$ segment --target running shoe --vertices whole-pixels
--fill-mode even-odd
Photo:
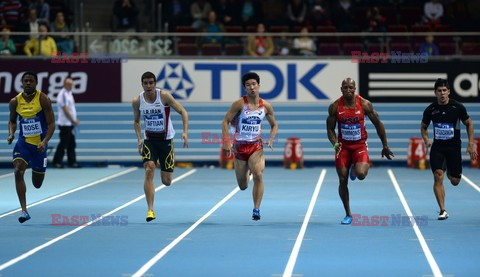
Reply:
[[[27,211],[24,211],[18,219],[19,222],[22,223],[23,223],[31,218]]]
[[[442,210],[444,211],[440,211],[440,213],[438,217],[438,220],[443,220],[447,219],[449,215],[448,214],[446,211],[447,210]]]
[[[155,214],[153,210],[149,210],[147,214],[146,221],[149,222],[155,219],[156,219],[156,218]]]
[[[357,177],[356,177],[354,169],[354,168],[353,164],[350,168],[349,176],[352,181],[356,180]]]
[[[350,216],[345,216],[345,217],[341,222],[341,224],[348,225],[352,223],[352,217]]]
[[[256,208],[253,209],[252,220],[253,220],[257,221],[260,220],[261,216],[260,215],[260,210]]]

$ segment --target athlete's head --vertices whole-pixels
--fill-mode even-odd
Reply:
[[[446,79],[442,79],[441,78],[437,79],[434,85],[435,93],[437,100],[439,104],[447,104],[449,100],[450,88],[448,81]]]
[[[248,72],[242,76],[242,83],[247,93],[247,95],[254,95],[258,93],[259,89],[260,82],[260,78],[258,74],[254,72]]]
[[[142,74],[141,81],[144,91],[149,91],[149,92],[155,89],[156,85],[156,79],[155,75],[151,72],[144,72],[146,73]]]
[[[342,96],[348,100],[352,100],[355,94],[356,88],[356,84],[354,80],[352,78],[348,77],[342,81],[341,88]]]
[[[71,91],[73,86],[73,79],[71,77],[67,77],[64,82],[64,87],[67,91]]]
[[[38,78],[36,73],[30,71],[26,71],[22,76],[21,80],[22,86],[24,93],[28,94],[29,95],[35,92],[36,92],[36,87],[38,82]]]

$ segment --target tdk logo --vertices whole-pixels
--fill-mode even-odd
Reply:
[[[192,80],[183,66],[179,63],[167,63],[162,69],[159,74],[157,78],[157,82],[158,86],[167,90],[171,91],[174,98],[181,99],[187,99],[192,92],[194,88],[194,84]]]

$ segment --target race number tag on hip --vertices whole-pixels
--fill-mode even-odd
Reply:
[[[158,119],[146,119],[145,122],[146,125],[145,128],[147,131],[158,132],[164,131],[165,129],[164,123],[164,119],[162,118]]]
[[[40,122],[31,122],[27,123],[22,123],[22,128],[23,134],[25,137],[29,137],[41,134],[42,132],[42,130]]]
[[[345,140],[352,141],[356,141],[361,139],[361,129],[360,124],[341,124],[341,130],[342,138]]]
[[[453,124],[449,123],[434,123],[434,127],[435,139],[444,140],[448,140],[453,138],[454,136],[454,128]]]

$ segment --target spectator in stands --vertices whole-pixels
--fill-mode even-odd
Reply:
[[[22,20],[22,5],[21,1],[13,0],[5,0],[7,1],[2,1],[0,4],[0,24],[3,25],[9,25],[13,26],[15,30],[19,28]]]
[[[285,35],[283,32],[280,36],[276,36],[274,39],[274,41],[275,49],[274,54],[278,56],[285,56],[289,55],[291,51],[292,43],[290,37],[286,36]]]
[[[263,22],[268,26],[277,26],[288,25],[287,21],[288,22],[286,14],[287,14],[287,6],[285,1],[272,0],[263,0],[261,6],[262,4]]]
[[[434,43],[434,37],[431,35],[429,35],[425,37],[425,42],[422,43],[419,48],[419,53],[423,53],[428,55],[429,56],[436,56],[440,54],[438,46]]]
[[[208,17],[208,13],[212,10],[212,7],[209,1],[203,0],[196,0],[191,4],[190,9],[190,13],[193,20],[192,27],[196,29],[197,30],[202,30],[202,29],[206,23]]]
[[[59,136],[60,140],[53,159],[53,168],[63,168],[63,159],[65,152],[65,148],[67,151],[67,162],[69,167],[76,168],[81,167],[77,164],[75,149],[76,145],[75,136],[77,127],[80,123],[78,119],[72,90],[73,86],[73,81],[71,77],[67,77],[64,82],[64,86],[57,96],[58,119],[57,124],[60,131]]]
[[[312,56],[316,55],[316,51],[317,49],[315,41],[308,35],[309,32],[307,27],[303,27],[301,30],[301,36],[293,40],[293,50],[294,48],[296,54],[298,55],[307,56]]]
[[[211,10],[208,14],[208,22],[203,29],[204,34],[205,33],[220,33],[225,32],[223,25],[217,21],[217,16],[215,11]],[[222,36],[217,35],[213,36],[214,35],[210,36],[207,36],[203,37],[205,43],[217,43],[221,44],[223,42],[222,40]]]
[[[380,9],[376,6],[373,7],[367,10],[366,18],[367,20],[367,24],[366,31],[369,32],[385,32],[387,31],[386,24],[386,18],[382,15],[380,13]]]
[[[116,0],[114,4],[112,22],[112,31],[115,32],[121,29],[127,30],[133,28],[134,28],[136,32],[140,32],[140,21],[138,15],[138,10],[133,0]]]
[[[244,27],[247,26],[256,25],[263,16],[260,4],[257,0],[244,0],[243,4],[241,8],[241,13],[242,23]]]
[[[66,35],[62,35],[60,36],[56,36],[55,39],[57,46],[58,51],[69,54],[70,55],[73,53],[74,43],[73,39]],[[51,23],[51,31],[54,32],[69,32],[69,28],[65,22],[65,20],[63,12],[59,11],[56,15],[55,21]]]
[[[188,0],[174,0],[172,1],[164,1],[164,6],[162,9],[163,14],[164,22],[168,23],[168,31],[172,32],[176,32],[176,26],[185,26],[191,24],[191,19],[189,10]]]
[[[314,0],[312,4],[309,9],[307,16],[307,25],[314,27],[316,26],[323,25],[332,25],[332,22],[330,18],[330,9],[327,1],[321,0]]]
[[[441,4],[439,0],[431,0],[427,2],[426,2],[424,6],[424,15],[423,19],[426,24],[428,25],[434,30],[437,25],[441,24],[441,20],[444,14],[444,11],[442,3]]]
[[[3,27],[2,30],[2,37],[0,41],[0,55],[12,55],[16,53],[16,49],[15,45],[13,41],[9,36],[10,30],[8,27]]]
[[[356,28],[357,23],[356,22],[356,8],[351,0],[337,0],[333,8],[332,13],[334,15],[334,23],[336,26],[337,30],[344,32],[349,32],[354,31],[359,28]]]
[[[50,16],[50,7],[48,3],[45,3],[45,0],[34,0],[29,6],[29,10],[34,9],[37,11],[37,15],[39,23],[49,26]]]
[[[271,56],[274,50],[273,40],[270,36],[266,36],[262,33],[265,33],[265,26],[262,22],[257,25],[257,32],[255,36],[249,36],[247,43],[247,52],[250,56],[267,57]]]
[[[56,44],[54,39],[46,34],[48,30],[46,25],[40,25],[39,30],[39,38],[33,38],[26,42],[24,47],[24,51],[27,56],[33,56],[40,55],[50,57],[56,53],[57,49]]]
[[[35,9],[30,9],[29,12],[29,17],[25,25],[24,26],[25,31],[30,32],[30,39],[36,38],[38,37],[39,27],[40,24],[37,17],[37,10]]]
[[[304,26],[307,13],[307,6],[304,0],[291,0],[287,7],[287,15],[289,19],[289,23],[291,28],[292,29],[297,26]]]
[[[219,0],[217,4],[216,4],[214,8],[218,16],[219,21],[225,26],[230,26],[241,25],[240,14],[240,4],[235,0]]]

